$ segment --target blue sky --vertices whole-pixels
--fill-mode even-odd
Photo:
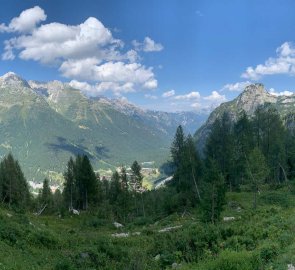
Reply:
[[[26,79],[45,81],[58,79],[69,83],[89,96],[101,95],[126,99],[145,108],[171,111],[186,110],[209,111],[220,103],[233,98],[249,83],[261,82],[275,95],[292,93],[295,85],[295,22],[295,1],[252,0],[204,0],[200,1],[162,0],[138,1],[134,0],[78,1],[52,0],[48,1],[25,1],[1,0],[0,21],[0,75],[12,70]]]

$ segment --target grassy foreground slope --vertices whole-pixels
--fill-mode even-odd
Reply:
[[[68,216],[61,218],[54,216],[36,216],[31,214],[17,213],[4,208],[0,208],[0,269],[131,269],[172,269],[172,264],[179,269],[229,270],[278,269],[287,269],[287,265],[295,262],[295,196],[283,188],[276,191],[262,191],[259,200],[259,206],[255,212],[252,208],[252,194],[247,192],[237,193],[227,193],[228,203],[223,213],[223,217],[236,217],[231,221],[222,221],[215,225],[201,223],[198,211],[187,211],[185,216],[181,213],[172,215],[160,220],[140,219],[132,224],[125,224],[124,228],[120,230],[113,228],[112,221],[102,219],[99,213],[83,213],[79,216]],[[117,233],[129,233],[128,237],[113,237]],[[167,232],[158,232],[168,227],[176,227]]]

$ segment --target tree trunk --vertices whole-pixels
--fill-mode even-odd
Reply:
[[[142,191],[141,193],[142,207],[143,213],[144,219],[145,217],[145,210],[143,198]]]
[[[190,159],[191,167],[192,175],[194,183],[197,193],[198,198],[201,203],[201,198],[199,190],[195,177],[193,167],[191,153],[190,154]]]
[[[256,209],[257,207],[257,193],[258,189],[259,188],[255,187],[254,194],[254,199],[253,208]]]
[[[213,183],[212,189],[211,204],[211,221],[213,225],[214,223],[215,207],[215,189],[214,191],[215,186]]]
[[[88,206],[88,197],[87,194],[88,196],[87,190],[86,188],[85,195],[85,210],[87,210]]]

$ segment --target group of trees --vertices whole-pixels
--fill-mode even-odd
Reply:
[[[170,165],[174,170],[173,180],[170,184],[171,188],[175,188],[178,195],[178,206],[191,207],[200,206],[203,211],[203,216],[205,221],[210,221],[213,223],[218,220],[225,200],[224,178],[221,172],[221,169],[216,160],[208,155],[205,158],[201,158],[196,148],[195,144],[191,135],[185,136],[181,125],[177,129],[174,140],[171,147],[171,152],[172,160]],[[212,147],[208,143],[207,148]]]
[[[87,210],[89,207],[94,208],[100,208],[104,214],[105,217],[114,216],[121,220],[126,220],[128,215],[132,215],[133,213],[145,215],[144,204],[142,196],[143,191],[142,184],[143,177],[141,173],[141,167],[136,160],[134,161],[131,167],[131,172],[127,173],[125,167],[122,167],[120,171],[114,171],[110,180],[105,178],[101,179],[99,173],[95,173],[88,158],[85,154],[84,156],[77,156],[75,160],[70,157],[64,176],[65,181],[64,184],[63,196],[65,206],[70,210],[74,209],[81,210]]]
[[[100,186],[89,159],[86,155],[82,156],[78,155],[74,161],[71,157],[67,165],[67,169],[64,175],[64,189],[63,193],[66,204],[70,210],[75,209],[87,210],[90,203],[91,204],[97,204],[100,199],[99,195],[100,191]]]
[[[13,158],[12,154],[8,154],[0,163],[0,201],[9,205],[10,206],[14,206],[20,208],[22,208],[30,204],[31,200],[31,196],[29,190],[29,188],[18,161]]]
[[[253,205],[255,209],[257,202],[257,194],[264,183],[274,187],[285,183],[288,184],[288,179],[295,177],[294,163],[295,159],[295,139],[292,127],[295,121],[290,115],[282,119],[278,111],[270,104],[258,107],[252,117],[248,117],[245,112],[241,112],[238,119],[234,119],[226,112],[212,124],[206,143],[200,154],[195,147],[194,141],[190,135],[186,137],[180,125],[178,128],[171,149],[172,160],[170,166],[174,172],[173,180],[171,184],[180,195],[179,204],[198,205],[203,209],[205,219],[214,222],[218,220],[222,207],[225,202],[225,191],[238,191],[244,186],[250,187],[254,193]]]
[[[28,205],[33,201],[33,205],[40,210],[45,209],[48,214],[62,209],[81,210],[96,209],[104,218],[110,218],[125,222],[140,217],[162,216],[177,211],[185,211],[193,206],[202,209],[204,220],[214,223],[219,219],[225,200],[225,191],[237,191],[246,186],[250,187],[254,193],[253,203],[255,208],[257,203],[256,198],[262,184],[268,184],[274,186],[284,183],[289,184],[288,180],[295,177],[295,138],[292,127],[294,120],[291,116],[287,116],[284,123],[276,109],[269,105],[257,107],[253,117],[248,117],[243,111],[235,122],[226,112],[212,124],[206,143],[201,152],[197,151],[195,142],[191,135],[186,136],[181,126],[178,127],[171,148],[171,160],[168,167],[173,179],[165,189],[147,191],[142,186],[141,167],[136,160],[127,172],[124,166],[118,171],[114,171],[110,180],[103,178],[93,170],[90,160],[86,155],[69,159],[64,176],[65,181],[62,193],[58,190],[53,194],[50,188],[48,179],[44,180],[43,187],[35,201],[30,195],[29,188],[19,165],[10,154],[4,158],[0,164],[0,200],[8,205],[23,206]]]
[[[205,150],[205,155],[215,159],[225,179],[226,187],[230,190],[239,190],[241,186],[249,183],[256,194],[263,183],[273,186],[284,184],[288,184],[288,179],[294,178],[295,174],[294,168],[295,152],[294,146],[295,140],[292,127],[292,122],[289,115],[284,119],[281,118],[279,113],[270,103],[257,108],[252,118],[249,118],[243,111],[236,122],[231,121],[228,114],[224,113],[221,119],[217,119],[213,125],[212,130],[207,142],[207,146]]]

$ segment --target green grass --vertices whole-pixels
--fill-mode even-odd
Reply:
[[[180,264],[184,270],[192,269],[209,270],[287,269],[287,265],[295,261],[295,197],[286,190],[269,191],[265,189],[259,197],[257,211],[252,210],[253,195],[247,192],[226,194],[228,202],[221,216],[235,216],[236,220],[227,222],[221,221],[217,225],[204,224],[200,221],[197,209],[191,210],[184,216],[180,213],[175,213],[156,222],[147,219],[128,224],[121,230],[114,229],[111,221],[100,218],[96,212],[89,214],[83,213],[79,216],[67,216],[63,219],[56,216],[36,216],[32,214],[16,213],[0,207],[0,269],[111,269],[171,269],[172,262]],[[183,226],[170,232],[162,233],[157,231],[166,227],[179,225]],[[111,235],[118,232],[129,232],[131,237],[123,238],[116,238]],[[133,232],[140,232],[140,235],[131,235]],[[242,210],[237,211],[238,207]]]

